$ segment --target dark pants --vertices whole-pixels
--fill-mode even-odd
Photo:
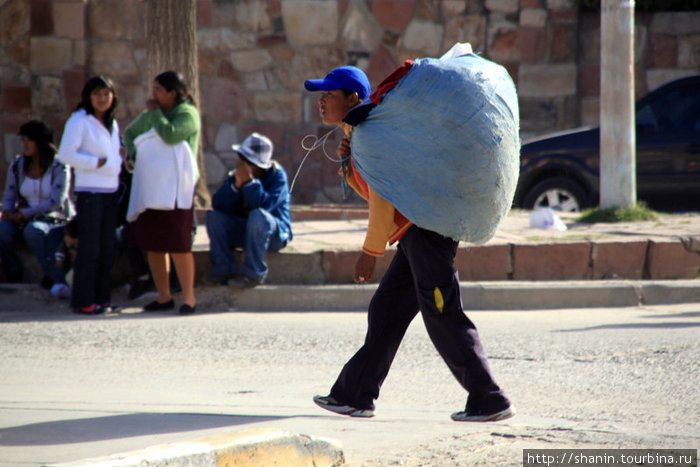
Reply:
[[[454,267],[454,259],[459,242],[413,225],[401,239],[395,256],[370,303],[368,315],[368,330],[364,344],[343,368],[330,394],[334,399],[360,409],[374,409],[374,403],[408,326],[420,310],[428,333],[435,347],[457,380],[469,393],[466,407],[487,412],[503,410],[511,404],[494,379],[475,326],[463,312],[457,272]]]
[[[78,244],[77,253],[74,269],[73,289],[71,300],[71,307],[85,307],[94,304],[102,305],[111,302],[111,274],[115,259],[116,243],[117,203],[118,197],[116,193],[101,193],[77,192]]]

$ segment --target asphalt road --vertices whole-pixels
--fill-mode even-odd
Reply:
[[[364,313],[255,313],[221,309],[203,310],[193,316],[137,313],[135,308],[114,316],[80,317],[53,302],[22,302],[21,306],[0,306],[0,467],[64,462],[258,427],[269,427],[340,440],[350,466],[387,466],[522,465],[523,448],[700,448],[700,304],[646,307],[536,311],[469,312],[480,331],[495,374],[519,410],[517,417],[500,423],[470,424],[451,422],[449,414],[464,407],[465,396],[428,340],[420,318],[411,326],[383,388],[374,419],[350,419],[319,410],[310,399],[315,394],[326,394],[341,367],[363,341],[366,317]]]

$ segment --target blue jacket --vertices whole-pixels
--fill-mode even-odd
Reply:
[[[213,196],[212,201],[213,209],[238,217],[246,217],[251,210],[260,208],[270,213],[277,221],[279,238],[284,241],[291,241],[292,235],[290,209],[290,197],[286,172],[277,162],[273,162],[273,166],[264,173],[259,179],[254,179],[243,185],[239,190],[235,185],[235,173],[226,179]]]

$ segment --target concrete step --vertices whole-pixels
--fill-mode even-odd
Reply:
[[[657,221],[610,224],[584,224],[575,222],[574,215],[561,215],[569,229],[564,232],[530,228],[528,211],[512,211],[504,221],[493,239],[484,245],[474,246],[462,244],[454,261],[462,281],[563,281],[621,279],[628,280],[672,280],[697,278],[700,267],[700,254],[692,247],[700,242],[700,213],[665,215]],[[367,225],[366,209],[355,207],[294,207],[293,240],[284,250],[266,255],[270,271],[266,283],[273,285],[294,285],[351,284],[356,259],[361,249]],[[196,280],[198,285],[210,269],[209,242],[203,219],[198,228],[193,247],[196,265]],[[36,259],[28,251],[20,249],[26,267],[25,282],[39,282],[41,275]],[[378,258],[374,283],[381,278],[395,253],[395,247],[389,247],[384,257]],[[114,269],[115,284],[121,283],[128,279],[129,266],[122,256]],[[198,217],[204,217],[206,212],[199,212]]]

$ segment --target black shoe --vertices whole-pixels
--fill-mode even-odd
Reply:
[[[20,269],[19,271],[14,271],[10,273],[6,273],[5,276],[5,282],[8,283],[22,283],[23,281],[23,270]]]
[[[263,284],[264,280],[256,280],[244,275],[243,275],[233,280],[233,286],[242,289],[246,289],[253,288],[259,285]]]
[[[138,279],[129,284],[127,296],[129,300],[134,300],[152,289],[153,285],[152,281],[149,279]]]
[[[179,314],[183,315],[187,315],[194,314],[195,312],[195,308],[197,307],[193,307],[187,304],[182,304],[179,310]]]
[[[54,283],[54,282],[53,278],[47,275],[44,275],[41,280],[40,282],[40,286],[44,289],[46,290],[50,290]]]
[[[165,311],[174,309],[175,306],[173,298],[167,302],[161,303],[156,300],[146,304],[143,308],[144,311]]]
[[[211,286],[224,286],[228,284],[229,277],[223,276],[219,276],[210,274],[202,278],[202,282],[206,285]]]
[[[455,421],[478,422],[490,422],[504,420],[513,417],[516,413],[515,409],[511,404],[506,408],[497,412],[484,413],[480,411],[469,409],[463,411],[452,413],[451,418]]]

